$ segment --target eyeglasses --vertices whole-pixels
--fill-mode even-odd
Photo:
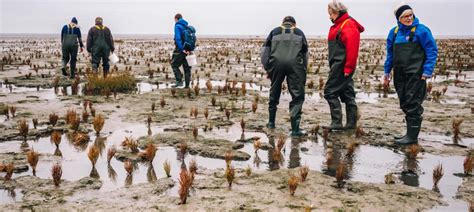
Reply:
[[[399,19],[406,19],[413,18],[413,13],[409,14],[399,17],[401,18]]]

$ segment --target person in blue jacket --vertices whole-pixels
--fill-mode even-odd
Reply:
[[[174,16],[175,21],[174,34],[175,48],[173,52],[171,65],[175,76],[176,84],[171,87],[183,87],[182,74],[179,67],[183,66],[184,72],[185,84],[184,88],[189,88],[189,85],[191,77],[191,66],[189,66],[186,60],[186,56],[191,53],[184,49],[184,33],[185,29],[188,25],[188,22],[184,20],[182,15],[178,13]]]
[[[418,143],[418,136],[421,128],[422,116],[424,110],[422,104],[426,96],[426,79],[431,78],[437,58],[438,52],[436,43],[429,28],[419,22],[419,19],[415,16],[412,8],[408,5],[401,5],[394,11],[399,25],[391,29],[388,36],[386,45],[387,49],[387,55],[384,68],[385,75],[383,80],[387,87],[391,78],[391,70],[394,69],[393,73],[394,85],[399,99],[400,107],[405,114],[406,126],[406,135],[399,137],[395,137],[395,143],[405,145]]]
[[[62,75],[67,76],[66,68],[68,63],[70,62],[70,78],[75,78],[76,60],[77,62],[78,44],[79,44],[81,54],[84,46],[82,40],[81,32],[76,17],[73,17],[69,24],[63,26],[61,33],[62,57]]]

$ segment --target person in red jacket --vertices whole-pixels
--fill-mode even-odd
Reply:
[[[353,76],[356,68],[360,41],[360,33],[364,31],[364,27],[359,24],[356,20],[349,16],[346,6],[337,0],[334,0],[328,4],[328,11],[330,19],[333,23],[329,31],[328,38],[328,56],[330,68],[329,74],[324,91],[324,98],[327,100],[330,107],[331,119],[331,123],[328,128],[331,130],[356,129],[357,119],[357,105],[355,101],[355,94]],[[344,128],[342,124],[342,116],[341,101],[345,103],[347,120]]]

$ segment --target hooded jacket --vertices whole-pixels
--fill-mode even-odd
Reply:
[[[364,32],[365,28],[354,19],[350,17],[348,13],[345,13],[338,18],[334,21],[334,25],[330,28],[328,36],[328,41],[334,41],[340,28],[341,32],[340,38],[346,49],[346,61],[344,69],[344,74],[349,74],[353,73],[356,67],[359,51],[360,37],[360,33]],[[349,19],[345,24],[341,30],[341,27],[346,19]]]
[[[398,26],[399,28],[395,38],[395,32],[396,27],[392,28],[389,33],[387,39],[387,43],[386,47],[387,51],[387,55],[384,67],[385,76],[389,75],[393,67],[393,44],[405,43],[409,42],[408,38],[413,27],[416,27],[416,30],[414,34],[413,41],[419,43],[425,52],[426,58],[423,67],[423,76],[429,78],[431,77],[436,63],[438,52],[437,46],[435,41],[429,28],[424,25],[420,23],[418,18],[414,16],[414,20],[411,26],[406,26],[398,21]]]
[[[176,49],[178,49],[181,53],[184,49],[184,31],[187,26],[188,26],[188,22],[181,18],[175,23],[174,32],[174,39],[176,47]]]

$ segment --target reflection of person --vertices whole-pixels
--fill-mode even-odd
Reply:
[[[87,40],[87,51],[91,54],[92,60],[91,60],[93,72],[97,73],[100,62],[102,59],[103,73],[105,79],[108,74],[110,66],[108,57],[109,57],[110,52],[114,52],[114,41],[111,32],[109,28],[103,25],[103,20],[100,16],[95,19],[95,25],[89,30]]]
[[[417,172],[418,172],[418,164],[417,160],[413,159],[408,159],[408,158],[403,161],[404,165],[403,163],[404,170],[401,173],[400,179],[405,185],[414,186],[416,187],[419,186],[419,176]]]
[[[356,67],[360,42],[360,34],[365,29],[356,20],[349,16],[347,9],[341,2],[335,0],[328,4],[328,11],[330,19],[334,24],[331,26],[328,37],[328,55],[330,70],[329,75],[324,90],[324,97],[329,104],[331,116],[331,123],[328,128],[331,130],[352,129],[356,129],[357,115],[357,106],[355,99],[354,83],[352,78]],[[342,123],[342,112],[340,100],[345,103],[347,121],[344,129]]]
[[[277,148],[275,144],[275,140],[274,136],[269,136],[268,138],[269,140],[269,144],[271,145],[271,149],[270,147],[267,152],[268,152],[268,157],[269,169],[270,171],[275,170],[276,170],[280,169],[279,162],[279,161],[274,160],[273,155],[273,151]]]
[[[74,16],[69,24],[63,26],[61,33],[62,57],[62,75],[67,76],[66,68],[69,61],[70,63],[70,79],[75,78],[75,74],[77,58],[78,50],[78,43],[80,47],[80,52],[84,52],[83,51],[84,44],[83,46],[81,31],[76,18]]]
[[[292,16],[288,16],[283,19],[282,25],[273,29],[267,38],[262,50],[262,63],[271,80],[271,84],[269,102],[269,120],[267,127],[271,129],[275,129],[275,119],[283,82],[286,78],[289,92],[292,97],[290,104],[291,136],[303,136],[306,132],[300,130],[300,124],[302,108],[305,98],[305,88],[307,67],[308,47],[307,41],[304,34],[300,29],[296,28],[296,21]]]
[[[394,83],[399,99],[400,107],[405,114],[406,126],[406,134],[401,137],[395,137],[396,144],[410,144],[417,143],[422,121],[422,115],[424,110],[422,104],[426,96],[426,79],[431,77],[437,58],[437,46],[435,41],[429,28],[419,22],[418,18],[415,16],[411,7],[407,5],[403,5],[394,10],[398,25],[390,30],[387,40],[387,57],[385,63],[385,84],[388,85],[392,68],[394,71]]]
[[[295,168],[301,166],[301,160],[299,144],[300,141],[297,139],[291,139],[291,148],[289,158],[288,168]]]

